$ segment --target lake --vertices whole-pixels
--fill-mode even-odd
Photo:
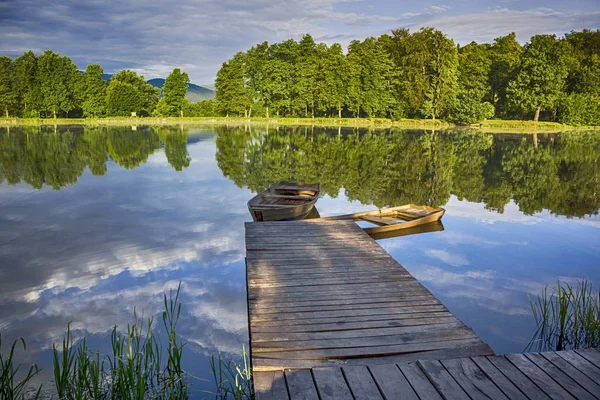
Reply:
[[[0,324],[3,344],[23,336],[28,345],[26,352],[18,352],[21,363],[36,363],[43,368],[39,380],[51,379],[52,343],[60,343],[69,322],[75,339],[88,337],[89,347],[108,352],[111,328],[116,324],[122,332],[136,313],[148,317],[163,309],[162,296],[182,282],[183,311],[178,332],[187,343],[183,367],[193,376],[192,389],[199,399],[213,389],[209,361],[213,354],[237,360],[248,340],[246,307],[244,222],[252,220],[245,204],[253,194],[282,179],[322,183],[323,196],[316,205],[321,217],[411,202],[445,207],[444,231],[380,240],[381,245],[497,353],[522,352],[536,330],[528,299],[559,280],[573,284],[584,278],[600,286],[600,168],[600,133],[586,132],[541,135],[488,134],[467,130],[434,131],[259,127],[66,127],[0,128]]]

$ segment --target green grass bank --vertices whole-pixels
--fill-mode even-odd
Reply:
[[[118,117],[109,117],[105,118],[59,118],[55,119],[27,118],[7,118],[0,119],[0,126],[49,125],[131,126],[140,125],[254,125],[335,127],[390,128],[395,127],[421,129],[440,129],[457,127],[455,125],[442,120],[420,119],[408,119],[394,120],[383,118],[272,118],[258,117],[254,118],[224,117],[186,117],[182,118],[172,117],[164,118],[154,117],[140,118]],[[474,124],[464,128],[475,129],[490,133],[517,133],[540,132],[550,133],[555,132],[587,130],[596,130],[600,127],[584,126],[571,126],[564,124],[552,122],[540,122],[513,120],[487,120],[478,124]]]

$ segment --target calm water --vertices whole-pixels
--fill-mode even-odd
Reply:
[[[218,353],[230,358],[238,357],[247,338],[243,222],[251,220],[245,203],[255,192],[282,179],[322,182],[325,195],[317,204],[321,216],[411,202],[445,206],[444,231],[379,241],[391,254],[498,353],[523,351],[535,329],[527,298],[558,279],[569,282],[585,278],[600,286],[600,219],[596,213],[600,207],[600,133],[586,133],[566,135],[492,135],[468,132],[330,130],[245,128],[68,128],[0,129],[0,325],[3,341],[23,336],[29,345],[26,353],[19,356],[23,362],[40,364],[44,380],[51,376],[51,345],[60,341],[69,321],[77,338],[88,335],[91,347],[107,351],[109,329],[115,324],[123,329],[131,320],[134,308],[148,317],[162,308],[162,294],[182,281],[184,310],[179,334],[189,343],[184,359],[186,369],[196,377],[210,379],[209,356]],[[211,383],[195,379],[192,386],[199,398]]]

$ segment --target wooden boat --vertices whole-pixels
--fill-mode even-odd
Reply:
[[[446,211],[442,208],[436,208],[432,207],[410,204],[401,206],[343,215],[320,218],[324,220],[336,220],[351,219],[357,221],[365,221],[378,226],[363,228],[370,235],[378,234],[412,228],[422,225],[428,224],[440,220]]]
[[[318,199],[320,192],[320,184],[309,184],[285,182],[280,183],[272,186],[257,195],[248,202],[248,207],[254,221],[274,221],[303,219],[312,211]]]
[[[437,221],[403,229],[391,231],[375,233],[371,233],[369,234],[373,239],[377,240],[401,237],[420,234],[440,231],[444,231],[444,226],[442,222],[438,220]]]

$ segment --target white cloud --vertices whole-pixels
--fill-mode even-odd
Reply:
[[[423,252],[428,256],[428,257],[439,260],[446,264],[456,267],[470,265],[470,262],[464,257],[460,255],[454,254],[444,250],[438,249],[428,249]]]
[[[536,34],[556,34],[560,36],[572,30],[580,30],[584,28],[594,29],[600,27],[600,11],[584,12],[563,12],[548,8],[539,8],[520,10],[505,8],[496,8],[487,11],[458,15],[434,17],[412,26],[415,30],[424,25],[432,26],[445,32],[449,37],[454,38],[458,43],[466,44],[472,41],[491,43],[495,37],[502,36],[514,31],[517,35],[517,39],[522,43],[529,41],[530,37]]]

